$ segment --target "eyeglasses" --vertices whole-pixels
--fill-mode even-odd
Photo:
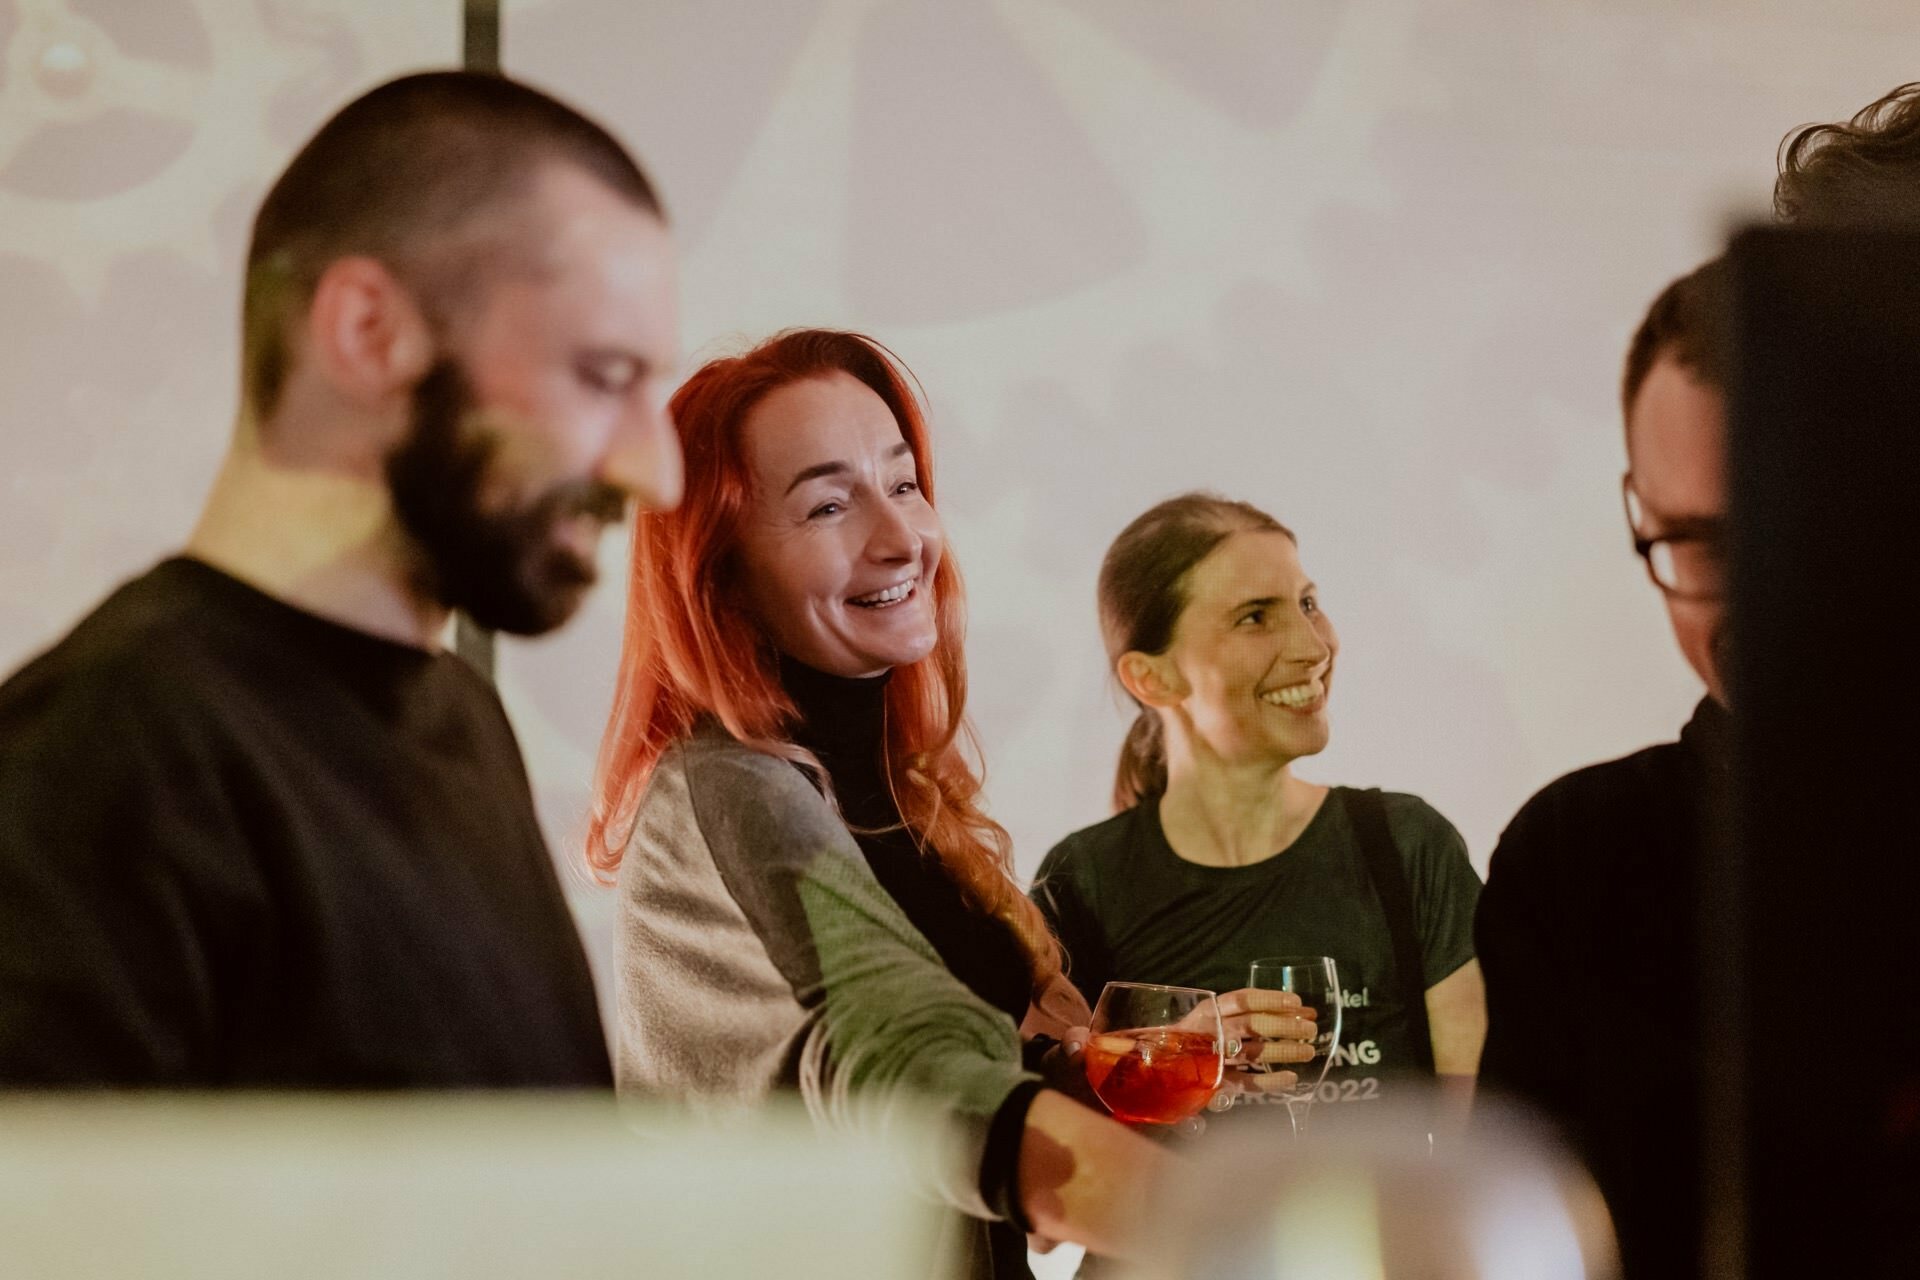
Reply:
[[[1628,473],[1622,480],[1623,499],[1635,551],[1645,562],[1652,582],[1671,598],[1686,600],[1718,600],[1725,595],[1726,563],[1724,531],[1720,521],[1694,520],[1658,536],[1648,537],[1642,533],[1647,513]]]

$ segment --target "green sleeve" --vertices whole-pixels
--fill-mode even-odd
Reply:
[[[948,1202],[979,1216],[991,1216],[979,1191],[980,1163],[990,1122],[1016,1086],[1039,1077],[1024,1069],[1018,1032],[1009,1016],[981,1000],[950,972],[874,876],[845,825],[795,768],[783,761],[729,744],[726,749],[688,755],[688,782],[695,815],[723,880],[807,1015],[799,1044],[798,1083],[810,1111],[826,1125],[884,1134],[901,1118],[935,1112],[946,1120],[939,1149],[923,1152],[923,1173]]]

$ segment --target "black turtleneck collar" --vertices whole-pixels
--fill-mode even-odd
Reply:
[[[783,655],[779,676],[801,719],[793,728],[793,742],[814,753],[826,771],[836,800],[856,842],[879,882],[941,957],[948,969],[975,993],[1019,1022],[1025,1015],[1031,984],[1024,956],[1012,931],[990,916],[973,911],[935,857],[925,856],[905,825],[885,779],[885,697],[891,673],[871,678],[848,678],[826,674]]]
[[[885,693],[892,672],[870,677],[846,677],[828,674],[783,654],[779,661],[779,674],[783,687],[797,706],[804,731],[824,744],[854,741],[876,741],[882,726]]]
[[[782,686],[795,704],[800,719],[793,729],[793,741],[815,754],[826,771],[845,815],[858,826],[892,826],[900,820],[886,784],[884,764],[885,696],[891,673],[862,678],[835,676],[782,655],[779,668]]]

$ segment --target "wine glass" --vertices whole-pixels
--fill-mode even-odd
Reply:
[[[1203,989],[1125,982],[1108,982],[1098,999],[1090,1024],[1091,1035],[1083,1054],[1089,1086],[1114,1116],[1122,1121],[1144,1124],[1176,1124],[1197,1115],[1211,1099],[1222,1078],[1224,1032],[1214,993]]]
[[[1291,1087],[1269,1091],[1287,1103],[1290,1122],[1296,1134],[1306,1131],[1308,1110],[1318,1091],[1339,1044],[1344,1001],[1334,959],[1326,956],[1297,956],[1257,959],[1250,964],[1249,987],[1285,991],[1298,995],[1304,1007],[1314,1010],[1317,1016],[1312,1040],[1313,1058],[1307,1062],[1264,1065],[1256,1069],[1267,1071],[1291,1070],[1297,1079]]]

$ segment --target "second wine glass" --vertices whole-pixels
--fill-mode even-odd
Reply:
[[[1305,1131],[1307,1111],[1316,1095],[1339,1045],[1344,1001],[1335,960],[1326,956],[1294,956],[1257,959],[1250,964],[1249,987],[1291,992],[1299,997],[1303,1006],[1316,1012],[1315,1033],[1312,1040],[1313,1058],[1307,1062],[1275,1065],[1261,1068],[1268,1071],[1291,1070],[1297,1078],[1294,1086],[1273,1092],[1286,1102],[1293,1127],[1297,1133]]]

